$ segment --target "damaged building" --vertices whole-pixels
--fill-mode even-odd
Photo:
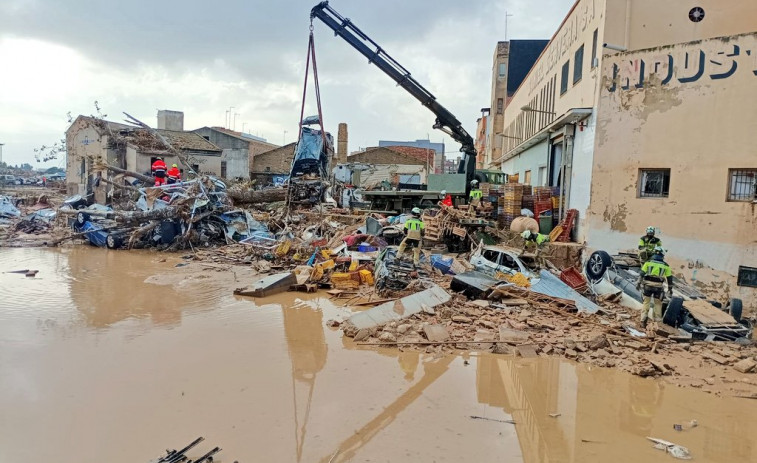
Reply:
[[[81,115],[76,118],[66,132],[67,160],[66,166],[68,194],[87,196],[99,203],[105,203],[109,186],[95,181],[105,164],[140,173],[150,175],[152,162],[160,156],[169,165],[176,163],[182,172],[182,178],[188,178],[190,173],[186,166],[181,164],[171,148],[179,151],[188,161],[192,170],[200,174],[207,174],[226,179],[249,179],[249,146],[222,148],[196,132],[183,130],[183,112],[160,110],[158,114],[158,126],[154,133],[144,128]],[[171,146],[165,145],[164,140]]]

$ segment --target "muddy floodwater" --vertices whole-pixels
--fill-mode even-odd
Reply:
[[[719,397],[609,370],[544,358],[523,360],[489,354],[448,356],[357,347],[324,324],[329,319],[346,317],[350,310],[334,305],[324,296],[287,293],[263,300],[234,297],[231,290],[247,283],[249,270],[198,264],[182,266],[181,255],[116,251],[81,246],[65,249],[0,249],[0,272],[25,269],[40,270],[34,279],[12,273],[0,273],[0,462],[147,462],[169,448],[179,448],[199,436],[206,437],[205,451],[217,445],[224,449],[215,461],[230,462],[462,462],[672,462],[674,458],[655,448],[644,437],[652,436],[687,446],[696,462],[757,462],[757,400]],[[698,421],[698,427],[675,432],[672,425]]]

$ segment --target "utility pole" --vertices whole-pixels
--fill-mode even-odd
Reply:
[[[241,115],[238,113],[234,113],[233,126],[232,130],[235,130],[236,118],[236,116]]]
[[[0,165],[3,161],[2,160],[2,153],[4,144],[2,143],[0,143]]]
[[[244,122],[242,124],[242,133],[244,133],[245,129],[245,125],[248,123]]]
[[[286,144],[285,140],[287,132],[289,131],[285,130],[283,131],[282,146]]]

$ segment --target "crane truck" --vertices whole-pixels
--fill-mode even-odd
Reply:
[[[476,175],[476,152],[473,139],[454,115],[437,101],[436,97],[419,83],[410,72],[389,55],[386,51],[363,32],[348,19],[342,16],[329,5],[328,1],[324,1],[311,8],[311,23],[315,17],[321,21],[376,66],[433,113],[437,117],[432,127],[449,135],[461,145],[462,156],[457,169],[458,173],[463,178],[458,184],[467,199],[471,181],[479,177],[487,179],[498,176],[486,175],[482,172]],[[434,179],[429,179],[429,191],[365,191],[363,195],[392,209],[406,209],[409,202],[420,204],[438,198],[440,187],[434,188]]]

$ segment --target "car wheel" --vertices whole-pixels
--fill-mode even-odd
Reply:
[[[106,238],[106,247],[110,249],[117,249],[121,248],[123,244],[123,240],[122,237],[114,234],[108,234]]]
[[[91,218],[89,214],[85,212],[78,212],[76,217],[76,221],[79,226],[83,226],[86,222],[90,221]]]
[[[679,297],[673,297],[668,304],[663,317],[663,322],[668,325],[673,327],[677,327],[679,318],[683,308],[683,298]]]
[[[607,270],[612,264],[613,261],[611,256],[606,251],[596,251],[591,254],[586,264],[585,272],[594,282],[601,280]]]
[[[737,298],[730,299],[729,308],[729,312],[734,319],[738,322],[741,322],[743,306],[742,300]]]

